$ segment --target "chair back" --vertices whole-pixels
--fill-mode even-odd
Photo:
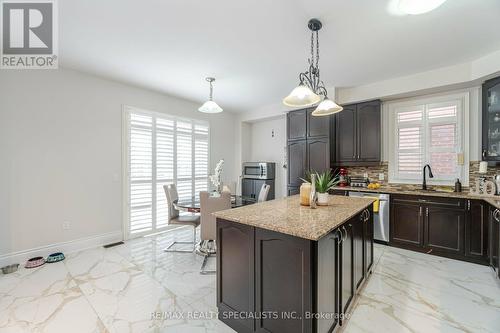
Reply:
[[[267,184],[263,184],[260,190],[258,198],[258,202],[262,202],[266,201],[269,193],[270,187],[271,186]]]
[[[208,192],[204,191],[200,191],[200,204],[201,222],[200,226],[201,230],[201,240],[216,240],[216,219],[211,213],[231,208],[231,196],[230,192],[224,191],[221,193],[220,197],[211,197]]]
[[[177,189],[175,184],[169,184],[163,186],[165,194],[166,194],[168,209],[168,219],[169,221],[179,216],[179,211],[175,208],[174,204],[173,204],[175,200],[178,200],[178,194]]]

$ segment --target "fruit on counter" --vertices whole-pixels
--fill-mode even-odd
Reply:
[[[370,189],[378,189],[382,186],[378,183],[371,183],[369,184],[368,184],[367,188]]]

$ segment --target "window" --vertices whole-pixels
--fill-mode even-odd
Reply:
[[[163,185],[173,183],[177,185],[180,199],[187,199],[208,188],[209,144],[209,126],[206,122],[174,117],[162,114],[149,112],[127,107],[125,113],[127,141],[126,155],[127,163],[127,208],[129,237],[163,230],[168,224],[168,210]]]
[[[430,183],[445,185],[453,184],[455,179],[459,178],[464,184],[467,180],[464,163],[459,163],[463,158],[464,145],[463,128],[463,109],[465,98],[457,98],[457,96],[442,96],[438,98],[390,104],[389,109],[391,136],[390,143],[389,170],[390,182],[401,183],[422,183],[422,168],[426,164],[431,165],[434,176]]]

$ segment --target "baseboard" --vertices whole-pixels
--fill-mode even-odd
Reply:
[[[3,255],[0,255],[0,267],[1,267],[11,264],[18,263],[22,265],[30,258],[38,256],[46,257],[52,253],[57,252],[62,252],[66,254],[83,250],[93,248],[120,241],[124,238],[121,230],[117,231],[99,235],[87,237],[65,242],[58,243],[31,249],[11,253]]]

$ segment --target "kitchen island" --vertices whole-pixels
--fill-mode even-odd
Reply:
[[[332,332],[342,326],[358,291],[371,272],[373,261],[373,199],[330,196],[328,206],[320,206],[316,209],[300,206],[298,195],[286,198],[270,201],[244,207],[217,212],[217,243],[218,247],[217,268],[217,303],[220,319],[239,333],[254,332],[280,333],[307,332]]]

